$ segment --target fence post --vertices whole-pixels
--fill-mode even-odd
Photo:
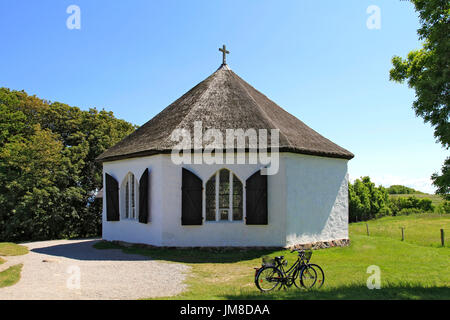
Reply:
[[[369,227],[367,223],[366,224],[367,236],[370,236],[369,231]]]
[[[404,241],[404,227],[401,227],[402,233],[402,241]]]
[[[444,248],[445,244],[444,229],[440,229],[441,241],[442,246],[443,246]]]

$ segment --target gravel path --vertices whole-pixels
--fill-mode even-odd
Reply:
[[[10,287],[0,288],[0,300],[7,299],[43,299],[48,300],[59,299],[64,300],[71,299],[135,299],[147,297],[159,297],[176,295],[185,289],[183,282],[190,268],[183,264],[154,261],[145,256],[127,254],[118,249],[98,250],[91,246],[99,240],[58,240],[22,244],[31,250],[27,255],[13,257],[13,256],[4,257],[7,262],[0,265],[0,272],[13,265],[23,263],[23,267],[20,280],[17,284]]]

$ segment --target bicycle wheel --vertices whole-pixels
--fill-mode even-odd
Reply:
[[[300,275],[300,282],[303,288],[307,289],[311,289],[316,283],[317,279],[317,274],[316,270],[308,265],[307,265],[302,268]]]
[[[318,288],[318,289],[322,287],[324,283],[325,279],[324,273],[322,269],[319,265],[315,264],[309,264],[309,266],[315,270],[317,274],[317,280],[315,284],[316,288]]]
[[[256,277],[255,278],[255,283],[258,289],[263,292],[267,292],[272,290],[274,289],[281,284],[283,277],[283,276],[280,270],[274,267],[263,267],[258,273]]]

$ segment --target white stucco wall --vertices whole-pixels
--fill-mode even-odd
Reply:
[[[260,169],[261,165],[185,165],[184,167],[192,171],[202,179],[204,188],[206,183],[213,174],[224,167],[230,170],[240,178],[244,187],[244,220],[225,222],[220,221],[212,222],[204,220],[203,226],[181,226],[181,187],[182,167],[173,165],[168,155],[163,161],[163,173],[167,180],[167,190],[176,190],[175,193],[165,193],[163,200],[165,208],[163,223],[163,245],[168,246],[284,246],[284,230],[285,222],[284,209],[285,201],[279,199],[284,199],[284,175],[280,170],[279,174],[268,177],[268,184],[269,224],[264,226],[249,226],[245,224],[245,181],[254,173]],[[203,215],[205,218],[205,201],[203,207]]]
[[[111,241],[118,240],[134,243],[146,243],[156,245],[161,245],[163,202],[158,200],[163,198],[163,192],[162,165],[163,155],[156,155],[156,156],[137,158],[103,163],[103,172],[112,175],[119,183],[119,193],[121,196],[118,202],[123,203],[122,194],[123,182],[126,176],[129,172],[133,173],[138,181],[147,167],[149,170],[149,206],[150,204],[149,218],[150,222],[147,224],[140,223],[136,220],[124,219],[122,215],[123,205],[120,203],[121,211],[121,220],[113,222],[106,221],[106,193],[104,193],[102,228],[102,235],[103,239]],[[136,203],[136,208],[138,211],[138,197]],[[102,190],[106,190],[105,182]],[[136,189],[139,189],[137,184]]]
[[[325,241],[348,238],[348,189],[347,160],[311,156],[296,154],[285,154],[283,160],[286,169],[287,185],[287,205],[286,246],[320,241]]]
[[[142,224],[137,221],[123,220],[116,222],[106,222],[106,200],[103,206],[103,238],[107,240],[119,240],[134,243],[143,243],[161,246],[287,246],[299,243],[307,243],[322,240],[344,239],[348,237],[347,161],[287,153],[280,155],[280,167],[277,175],[268,176],[268,226],[246,226],[245,221],[245,180],[260,169],[261,165],[183,165],[202,179],[204,185],[215,172],[223,168],[229,169],[240,178],[244,186],[244,220],[229,222],[209,222],[204,219],[203,226],[181,226],[181,188],[182,166],[173,165],[169,155],[159,155],[104,163],[104,171],[118,180],[120,187],[128,172],[132,172],[138,181],[146,168],[150,169],[150,223]],[[205,217],[205,205],[203,205],[203,214]]]

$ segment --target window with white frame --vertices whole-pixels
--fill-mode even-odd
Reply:
[[[217,172],[207,181],[205,190],[206,198],[206,221],[243,221],[243,185],[237,176],[227,169],[222,169]]]
[[[134,174],[130,173],[128,173],[125,179],[123,187],[124,189],[123,195],[124,199],[124,213],[123,215],[125,219],[137,219],[136,200],[136,184],[137,186],[136,180]]]

